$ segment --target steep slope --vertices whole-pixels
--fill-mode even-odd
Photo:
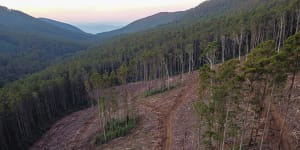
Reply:
[[[1,28],[5,29],[8,31],[20,32],[27,33],[38,34],[36,35],[47,36],[57,38],[62,38],[70,40],[85,40],[90,37],[89,36],[88,34],[84,33],[76,32],[59,27],[56,26],[45,22],[19,11],[9,9],[5,7],[0,6],[0,24]]]
[[[75,53],[78,51],[86,49],[92,36],[84,32],[72,31],[76,29],[69,25],[60,23],[65,28],[56,26],[50,23],[45,22],[30,16],[22,12],[10,9],[0,6],[0,75],[0,87],[8,83],[26,75],[31,74],[44,68],[58,59]]]
[[[196,7],[188,10],[185,13],[179,20],[180,22],[185,23],[189,23],[202,21],[215,17],[221,16],[225,16],[230,14],[239,13],[247,11],[254,11],[261,8],[272,8],[276,6],[284,5],[289,2],[294,1],[292,0],[262,0],[207,0]]]
[[[190,74],[185,74],[181,80],[179,76],[172,77],[172,85],[180,82],[182,84],[176,88],[166,92],[148,97],[143,97],[143,94],[148,90],[148,86],[155,88],[159,87],[162,81],[160,80],[156,80],[145,82],[132,83],[122,86],[114,87],[118,94],[117,96],[120,101],[124,95],[125,97],[125,89],[127,89],[129,101],[134,101],[137,114],[140,119],[138,127],[131,132],[128,136],[116,139],[102,146],[98,147],[91,143],[95,135],[99,130],[98,122],[99,122],[97,107],[93,107],[80,111],[74,113],[67,116],[55,123],[47,133],[29,149],[31,150],[48,149],[96,149],[107,150],[111,149],[118,150],[123,150],[124,148],[133,149],[146,150],[153,149],[157,150],[168,149],[176,149],[180,150],[185,149],[197,149],[198,144],[196,135],[197,131],[195,127],[197,124],[197,119],[192,108],[193,103],[197,98],[196,90],[198,73],[196,72]],[[170,144],[168,148],[166,146]]]
[[[262,5],[264,2],[261,0],[208,0],[194,8],[187,10],[185,14],[180,20],[182,22],[186,22],[184,23],[191,22],[200,21],[204,19],[208,19],[214,17],[224,15],[228,15],[226,14],[230,13],[249,10],[256,7],[257,4]]]
[[[130,33],[144,30],[149,29],[154,27],[172,22],[177,19],[181,17],[184,12],[162,12],[157,14],[141,19],[136,21],[117,31],[120,33]]]
[[[185,13],[183,12],[163,12],[156,14],[136,21],[135,21],[124,27],[120,29],[108,32],[101,33],[97,34],[97,36],[99,39],[103,39],[108,38],[119,35],[124,34],[137,32],[150,29],[161,25],[173,22],[179,18]]]
[[[74,32],[80,33],[82,34],[86,34],[85,32],[78,28],[69,24],[68,24],[61,22],[46,18],[39,18],[39,20],[40,20],[53,25],[60,28]]]
[[[224,17],[214,18],[199,24],[193,24],[176,28],[155,29],[126,36],[115,39],[75,58],[67,63],[60,66],[56,66],[22,80],[20,80],[0,91],[1,113],[6,114],[10,114],[10,116],[0,115],[0,140],[2,149],[17,149],[21,147],[26,147],[33,142],[26,139],[35,140],[55,118],[80,106],[88,100],[85,86],[85,82],[90,76],[93,71],[108,76],[113,79],[113,83],[116,83],[116,70],[122,64],[128,66],[130,73],[127,80],[131,82],[143,80],[150,80],[157,77],[165,77],[198,68],[204,63],[209,54],[217,62],[221,62],[222,52],[224,53],[225,60],[246,54],[260,43],[267,40],[274,39],[280,35],[273,35],[274,30],[280,32],[280,28],[281,14],[287,14],[283,20],[286,20],[282,28],[290,29],[281,34],[282,41],[276,40],[282,43],[285,38],[295,33],[298,28],[296,10],[296,5],[290,5],[286,2],[285,6],[293,6],[283,9],[279,9],[275,4],[271,11],[264,9],[266,11],[254,11],[250,13],[245,13],[243,17],[239,13]],[[206,47],[210,47],[210,42],[219,44],[214,53],[203,53]],[[220,37],[225,36],[225,46],[221,46],[222,42]],[[278,2],[273,0],[268,0],[271,2]],[[289,23],[288,20],[295,20]],[[27,131],[25,135],[23,129]],[[27,89],[22,91],[18,89]],[[22,117],[18,116],[22,113]]]
[[[259,6],[270,5],[271,9],[274,4],[279,5],[281,3],[287,1],[282,0],[277,0],[276,3],[272,2],[271,4],[269,0],[207,0],[195,7],[184,11],[172,12],[163,12],[141,19],[134,22],[120,29],[108,32],[100,33],[96,35],[100,39],[105,39],[113,37],[119,35],[138,32],[147,30],[152,29],[156,27],[162,27],[166,28],[174,26],[183,25],[181,24],[189,25],[216,17],[225,16],[230,14],[248,11],[258,7]],[[289,0],[288,1],[293,1]]]

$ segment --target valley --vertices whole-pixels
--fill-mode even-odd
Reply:
[[[119,29],[103,33],[89,34],[70,24],[45,17],[34,17],[24,12],[0,5],[0,150],[22,150],[97,149],[194,150],[199,149],[230,150],[300,150],[300,31],[300,0],[207,0],[187,9],[173,12],[157,12],[134,21]],[[93,23],[92,17],[111,15],[119,19],[125,14],[117,15],[121,8],[115,7],[113,3],[107,3],[113,11],[107,14],[96,11],[103,6],[95,1],[89,3],[82,2],[71,6],[62,4],[64,14],[58,13],[56,18],[73,16],[82,22],[87,19]],[[94,10],[80,10],[82,5]],[[134,9],[129,9],[130,13],[139,13]],[[30,5],[40,10],[40,5]],[[82,15],[76,15],[79,11]],[[53,4],[57,1],[48,2]],[[70,13],[71,8],[74,12]]]

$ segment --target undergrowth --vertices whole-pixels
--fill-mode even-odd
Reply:
[[[167,91],[171,90],[179,86],[179,84],[177,84],[175,85],[168,87],[170,88],[166,87],[162,87],[149,90],[144,93],[144,97],[147,97],[162,93],[166,92]]]
[[[121,121],[117,120],[114,120],[108,123],[105,128],[105,135],[103,131],[101,134],[97,134],[94,139],[93,142],[95,145],[99,146],[99,145],[107,143],[112,140],[119,137],[122,137],[128,134],[132,129],[136,127],[137,123],[137,122],[136,118],[128,119],[130,118]]]

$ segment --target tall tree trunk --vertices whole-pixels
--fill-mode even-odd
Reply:
[[[276,19],[274,19],[273,26],[273,32],[272,36],[274,37],[272,37],[275,42],[277,42],[277,32],[276,23]]]
[[[223,138],[222,145],[221,149],[224,150],[225,143],[226,137],[227,127],[227,123],[229,111],[227,108],[225,121],[224,125]]]
[[[299,30],[300,16],[300,9],[297,9],[296,12],[296,34]]]
[[[167,87],[169,90],[170,86],[170,78],[168,66],[166,62],[164,60],[163,63],[165,68],[167,79]]]
[[[213,70],[214,60],[214,56],[209,56],[208,52],[206,55],[206,58],[208,62],[210,65],[210,69]]]
[[[283,32],[284,25],[284,21],[285,17],[284,19],[284,13],[281,17],[280,21],[280,25],[279,34],[280,32],[278,41],[277,52],[279,52],[280,51],[281,45],[283,38],[283,36],[284,32],[283,34],[284,30]]]
[[[247,59],[249,51],[249,36],[247,32],[246,39],[246,55],[245,56],[247,61]]]
[[[243,121],[243,125],[242,130],[240,142],[239,150],[242,150],[243,145],[244,137],[246,130],[245,132],[246,128],[246,123],[248,119],[248,111],[250,103],[250,101],[247,102],[245,117]]]
[[[225,42],[225,36],[223,35],[221,36],[222,50],[222,63],[226,62],[225,61],[225,52],[226,44],[225,46],[226,42],[225,44],[226,40]]]
[[[189,57],[189,69],[188,73],[190,74],[191,70],[191,63],[190,54]]]
[[[189,62],[189,75],[191,73],[193,66],[193,52],[188,52]]]
[[[273,96],[274,85],[275,86],[274,84],[271,91],[271,96],[269,102],[267,111],[266,118],[263,131],[261,140],[260,145],[260,150],[262,150],[263,146],[264,139],[265,133],[266,132],[268,123],[267,122],[269,121],[269,117],[271,105],[273,101],[272,102]]]
[[[294,85],[295,83],[296,75],[296,71],[294,71],[293,74],[292,78],[292,82],[289,88],[288,93],[287,105],[287,109],[285,111],[284,117],[283,124],[280,130],[279,142],[278,143],[278,148],[280,148],[280,144],[282,140],[282,138],[284,131],[284,127],[286,123],[286,120],[289,108],[290,103],[293,90]]]
[[[184,67],[183,52],[180,56],[181,64],[181,80],[183,81]]]
[[[241,30],[240,33],[239,46],[238,50],[239,52],[239,60],[241,60],[241,52],[243,40],[243,30]]]

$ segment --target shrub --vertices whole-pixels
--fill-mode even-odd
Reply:
[[[93,142],[95,145],[99,146],[99,145],[107,143],[112,140],[119,137],[122,137],[128,134],[132,129],[136,127],[137,123],[136,117],[131,119],[127,119],[119,121],[120,120],[114,120],[108,123],[107,124],[105,127],[105,132],[106,134],[104,136],[104,132],[100,134],[97,134],[94,139]]]

